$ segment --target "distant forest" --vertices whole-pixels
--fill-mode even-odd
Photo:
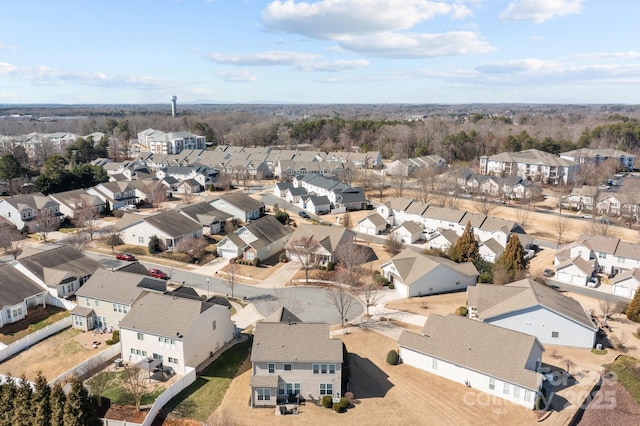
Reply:
[[[621,149],[636,154],[640,153],[640,107],[631,105],[536,105],[504,104],[438,105],[179,105],[179,117],[171,118],[169,105],[83,105],[71,106],[49,105],[0,105],[0,135],[13,136],[34,132],[49,133],[61,131],[84,135],[99,131],[119,140],[124,146],[141,131],[150,128],[166,131],[188,131],[205,136],[212,146],[223,144],[246,146],[280,146],[284,148],[312,147],[323,151],[340,150],[380,151],[384,159],[406,158],[432,154],[440,155],[450,162],[475,162],[479,156],[533,148],[556,153],[584,147]]]

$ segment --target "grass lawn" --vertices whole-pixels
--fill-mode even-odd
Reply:
[[[204,422],[221,403],[230,384],[237,374],[241,366],[247,358],[251,347],[251,339],[238,344],[225,352],[200,374],[196,381],[171,400],[164,408],[171,412],[169,416],[173,418],[190,419]]]
[[[4,344],[8,345],[32,333],[56,322],[61,320],[70,315],[69,312],[61,308],[50,306],[45,309],[30,310],[28,316],[24,319],[15,323],[9,324],[4,327],[0,328],[0,342]]]
[[[612,363],[606,366],[617,375],[617,379],[637,403],[640,403],[640,360],[623,355],[618,358]]]

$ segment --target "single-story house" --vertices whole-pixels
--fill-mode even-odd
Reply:
[[[425,255],[408,248],[381,265],[382,273],[403,297],[413,297],[467,289],[469,285],[475,285],[479,274],[472,262],[456,263],[448,259],[440,257]]]
[[[398,341],[401,361],[405,364],[450,380],[498,398],[533,409],[545,377],[537,371],[541,365],[544,348],[537,337],[452,314],[443,317],[432,313],[420,334],[404,330]]]
[[[597,328],[591,319],[579,302],[543,284],[537,282],[530,278],[526,278],[503,286],[497,286],[490,284],[481,284],[467,289],[467,300],[469,316],[488,323],[512,330],[536,336],[541,343],[587,348],[592,349],[595,343]]]
[[[357,222],[357,231],[369,235],[377,235],[385,231],[387,226],[387,222],[379,213],[373,213]]]

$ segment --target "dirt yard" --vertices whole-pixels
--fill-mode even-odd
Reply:
[[[5,361],[0,364],[0,373],[6,375],[10,374],[16,377],[25,374],[28,380],[33,381],[37,375],[38,371],[42,371],[49,381],[74,367],[90,357],[106,348],[105,341],[111,338],[111,334],[98,334],[94,337],[92,332],[83,332],[72,329],[67,329],[44,340],[32,346],[28,349]],[[97,349],[93,348],[93,341],[99,342]]]
[[[330,424],[381,425],[399,424],[414,425],[428,424],[455,425],[465,424],[486,425],[506,424],[533,425],[536,421],[533,412],[501,400],[489,401],[486,395],[464,386],[405,365],[390,366],[385,363],[386,352],[398,345],[392,340],[373,332],[359,331],[342,337],[351,355],[352,381],[351,390],[360,403],[344,414],[338,414],[310,403],[301,407],[300,415],[279,417],[277,423],[284,425],[321,425]],[[252,409],[248,406],[250,370],[233,380],[222,404],[210,419],[209,424],[259,425],[276,423],[273,409]]]

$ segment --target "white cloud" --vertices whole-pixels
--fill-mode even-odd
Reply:
[[[365,60],[337,60],[339,61],[319,62],[313,62],[299,65],[298,68],[305,71],[332,72],[338,72],[349,71],[359,69],[368,66],[369,62]]]
[[[463,31],[438,34],[417,34],[395,33],[377,34],[366,37],[345,37],[339,44],[346,49],[370,56],[400,58],[428,57],[462,55],[477,53],[485,53],[495,50],[489,43],[481,39],[477,33]]]
[[[500,15],[500,19],[504,21],[532,21],[537,23],[541,23],[547,20],[564,16],[581,13],[583,9],[583,4],[587,0],[517,0],[510,3],[507,9]]]
[[[241,66],[266,66],[289,65],[295,65],[313,60],[319,59],[321,55],[315,54],[294,52],[290,51],[267,51],[258,53],[229,55],[214,53],[208,55],[209,59],[217,63],[226,64],[231,64]]]
[[[234,70],[236,71],[223,72],[219,72],[215,75],[227,82],[238,83],[253,82],[257,81],[257,77],[247,70]]]
[[[18,50],[18,48],[17,46],[7,45],[4,43],[0,41],[0,50]]]
[[[451,4],[445,2],[422,0],[324,0],[312,3],[289,0],[277,0],[271,2],[263,12],[262,21],[269,30],[293,33],[316,39],[336,41],[341,48],[373,56],[379,56],[403,58],[456,55],[487,52],[494,49],[476,33],[463,31],[440,33],[411,33],[407,31],[421,23],[443,15],[454,19],[465,19],[473,13],[466,5],[459,1]],[[468,44],[465,46],[455,45],[461,41]]]

